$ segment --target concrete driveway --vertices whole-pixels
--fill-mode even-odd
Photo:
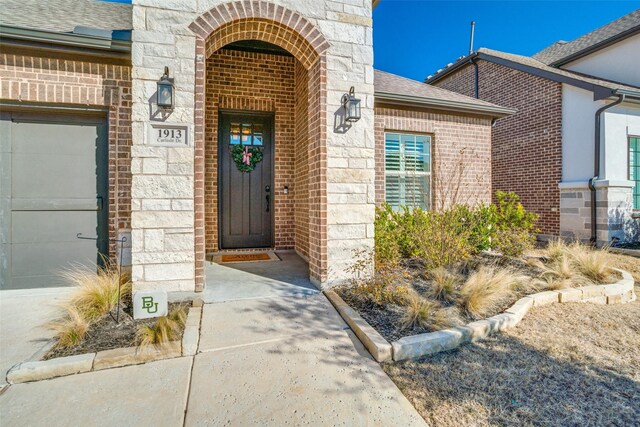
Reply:
[[[369,355],[322,294],[295,297],[261,298],[204,304],[199,353],[194,357],[186,357],[65,377],[33,383],[10,385],[0,396],[0,410],[3,426],[69,426],[154,425],[161,426],[274,425],[420,426],[426,424],[381,368]]]

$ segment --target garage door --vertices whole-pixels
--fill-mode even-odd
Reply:
[[[0,118],[0,250],[2,269],[0,276],[0,289],[10,289],[59,286],[66,284],[60,277],[61,272],[72,265],[82,264],[94,269],[99,260],[98,254],[106,251],[108,183],[106,125],[103,117],[81,118],[57,114],[48,116],[19,113],[3,113]],[[78,232],[88,237],[100,237],[97,241],[77,239]]]

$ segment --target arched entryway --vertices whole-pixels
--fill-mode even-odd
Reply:
[[[310,278],[319,283],[326,281],[327,267],[326,240],[326,51],[329,46],[319,30],[305,18],[297,13],[272,3],[254,2],[246,0],[220,5],[203,14],[191,24],[190,28],[196,35],[195,140],[195,220],[196,290],[204,288],[204,269],[206,252],[220,249],[221,233],[219,202],[223,190],[219,184],[219,151],[221,135],[229,137],[226,127],[245,124],[265,130],[273,126],[272,196],[273,200],[273,248],[294,249],[309,261]]]

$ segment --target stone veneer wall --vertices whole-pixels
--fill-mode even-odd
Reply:
[[[608,244],[615,237],[625,241],[631,241],[640,238],[640,220],[631,218],[632,206],[632,189],[628,187],[611,187],[596,186],[597,245],[601,246]],[[588,187],[565,184],[561,184],[561,211],[561,237],[570,240],[577,240],[588,243],[591,237],[591,193]]]
[[[220,109],[275,112],[274,146],[275,150],[274,184],[275,246],[278,250],[294,248],[295,233],[294,201],[296,197],[295,167],[305,159],[298,158],[294,150],[296,117],[292,97],[298,98],[295,88],[294,76],[295,58],[287,56],[222,49],[214,53],[207,61],[206,85],[205,142],[205,210],[206,248],[207,252],[218,251],[218,121]],[[282,190],[286,184],[289,188],[289,194],[284,194]],[[308,168],[308,163],[304,162],[299,168]],[[306,143],[299,151],[307,150]]]
[[[420,110],[380,105],[375,107],[376,163],[376,203],[382,203],[385,199],[385,132],[412,132],[432,135],[432,205],[438,208],[449,206],[453,203],[489,203],[491,199],[491,118],[431,110]],[[455,167],[461,160],[465,163],[463,169]]]
[[[363,229],[373,224],[375,195],[374,178],[372,5],[370,0],[303,1],[295,0],[262,1],[187,0],[176,2],[157,0],[133,0],[132,62],[133,66],[133,158],[148,164],[167,165],[148,172],[134,172],[132,187],[133,280],[135,289],[202,290],[204,285],[205,219],[204,208],[205,62],[208,56],[230,42],[246,39],[260,39],[285,47],[303,64],[308,73],[309,187],[309,261],[312,280],[323,284],[334,283],[349,277],[345,270],[350,265],[353,249],[373,248],[373,236],[364,232],[347,236],[340,233],[343,225],[364,225]],[[154,120],[191,125],[192,146],[181,148],[151,147],[147,145],[147,127]],[[333,115],[340,110],[340,97],[353,85],[362,101],[362,118],[346,133],[335,132]],[[166,65],[176,83],[176,107],[166,118],[154,113],[155,86]],[[349,159],[360,159],[356,168],[344,169],[331,166]],[[157,245],[157,238],[171,236],[172,245]],[[366,201],[355,195],[364,188],[367,195]],[[179,244],[173,239],[180,234]]]
[[[519,195],[524,206],[528,209],[540,215],[538,224],[542,234],[560,235],[560,193],[558,186],[562,178],[562,84],[483,60],[478,63],[479,71],[479,98],[503,106],[516,109],[516,114],[498,120],[493,128],[492,145],[492,183],[493,191],[513,191]],[[474,97],[474,68],[470,63],[433,84],[436,86]]]
[[[107,118],[108,128],[109,217],[110,256],[115,255],[117,245],[112,241],[120,235],[127,235],[130,227],[131,208],[130,204],[131,196],[130,150],[131,146],[131,69],[129,65],[113,61],[105,61],[95,58],[41,53],[30,55],[10,49],[5,49],[0,56],[0,99],[39,103],[56,104],[61,106],[82,105],[108,108]],[[128,264],[129,252],[125,251],[123,264]]]

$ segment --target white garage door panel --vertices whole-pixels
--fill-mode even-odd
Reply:
[[[0,164],[2,183],[10,182],[10,188],[4,183],[0,189],[0,219],[5,223],[2,229],[4,241],[0,253],[3,257],[0,287],[6,289],[59,286],[64,284],[59,274],[73,265],[82,264],[95,269],[99,253],[106,251],[107,148],[105,120],[97,118],[82,118],[57,115],[40,116],[8,113],[2,115],[2,160]],[[78,232],[87,237],[101,236],[100,242],[77,239]]]

